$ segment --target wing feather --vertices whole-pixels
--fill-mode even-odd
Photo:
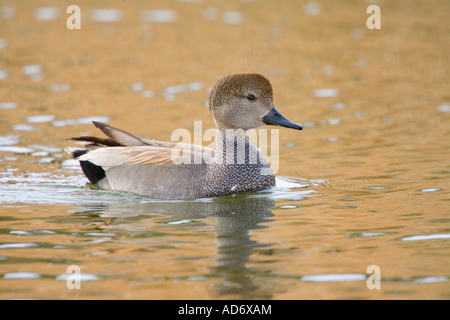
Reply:
[[[75,158],[81,161],[88,161],[106,170],[112,167],[127,164],[135,164],[143,166],[149,166],[153,165],[162,166],[178,165],[183,164],[204,163],[203,155],[206,151],[210,155],[214,155],[214,150],[202,146],[183,143],[171,142],[163,142],[144,139],[117,128],[108,125],[104,123],[93,121],[93,124],[103,132],[108,138],[106,139],[88,136],[72,138],[70,140],[89,143],[84,147],[87,147],[89,151]],[[73,152],[72,148],[67,148],[67,152],[75,156]]]

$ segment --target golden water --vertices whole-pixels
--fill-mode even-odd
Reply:
[[[450,136],[449,83],[450,5],[448,1],[376,1],[381,9],[381,30],[366,28],[368,2],[342,1],[219,1],[77,1],[82,15],[80,31],[66,28],[68,1],[2,1],[0,7],[0,298],[75,299],[322,299],[448,299],[450,294],[449,241]],[[248,195],[184,202],[162,202],[130,194],[93,189],[62,149],[67,145],[66,137],[99,133],[89,122],[96,118],[150,139],[169,140],[174,128],[194,129],[194,121],[202,121],[204,130],[214,126],[206,105],[209,87],[221,76],[241,72],[258,72],[271,79],[276,107],[287,117],[306,126],[302,132],[280,128],[280,164],[277,189]],[[81,289],[69,289],[67,268],[73,264],[81,268]],[[374,264],[381,271],[381,289],[368,289],[373,274],[366,269]],[[120,9],[104,13],[112,21],[101,22],[93,9]],[[168,9],[157,16],[167,22],[151,21],[150,9]],[[173,94],[171,86],[191,84],[189,88]]]

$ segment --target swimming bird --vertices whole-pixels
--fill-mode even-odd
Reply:
[[[218,80],[212,89],[209,98],[209,107],[216,126],[215,149],[183,143],[148,140],[103,123],[93,121],[94,126],[100,129],[108,138],[100,138],[89,136],[76,137],[68,139],[88,143],[84,149],[67,147],[66,151],[79,162],[82,169],[89,182],[103,188],[131,192],[159,199],[193,199],[211,197],[241,192],[262,190],[275,186],[275,178],[269,164],[250,143],[246,131],[264,125],[272,125],[301,130],[302,126],[285,118],[274,108],[272,84],[263,75],[251,73],[227,75]]]

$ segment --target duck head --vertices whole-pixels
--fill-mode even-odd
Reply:
[[[218,80],[211,92],[209,99],[209,106],[216,124],[217,129],[221,131],[228,129],[243,129],[244,131],[264,125],[273,125],[302,130],[301,125],[289,120],[280,114],[275,108],[273,102],[273,92],[271,84],[264,76],[257,74],[236,74],[227,76]]]

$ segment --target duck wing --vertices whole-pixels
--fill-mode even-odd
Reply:
[[[206,171],[206,165],[202,155],[206,152],[214,156],[214,149],[184,143],[164,142],[144,139],[117,128],[94,121],[94,125],[107,135],[107,139],[88,136],[71,138],[73,140],[88,143],[87,149],[66,148],[65,150],[80,162],[81,168],[90,182],[104,188],[134,192],[154,197],[168,199],[193,198],[198,196],[195,192],[195,181],[199,181]]]
[[[123,130],[109,125],[101,122],[93,121],[94,126],[102,131],[109,138],[102,138],[90,136],[72,137],[66,140],[69,140],[83,142],[87,142],[88,144],[84,146],[90,149],[95,149],[101,147],[120,147],[143,146],[151,146],[169,148],[173,148],[181,144],[174,142],[163,142],[154,140],[150,140],[139,137]],[[205,147],[200,146],[196,145],[191,145],[194,149],[198,151],[202,151]]]

